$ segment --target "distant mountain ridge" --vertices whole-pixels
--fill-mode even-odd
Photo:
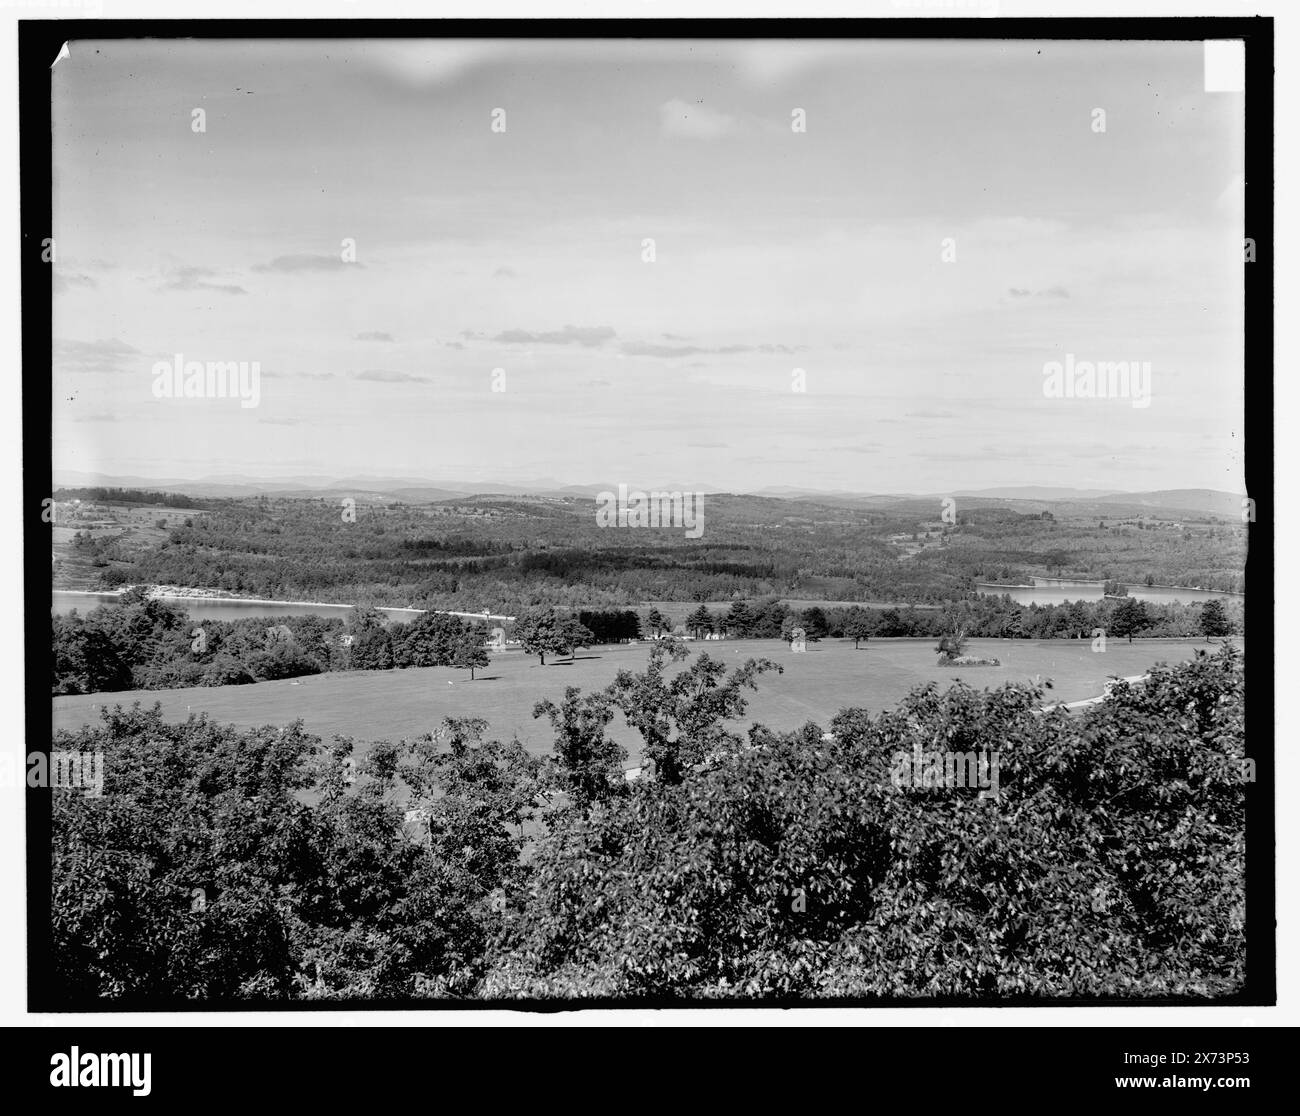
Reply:
[[[113,487],[167,491],[208,498],[235,498],[262,495],[298,498],[351,497],[415,503],[459,500],[473,496],[519,496],[594,499],[603,491],[617,491],[617,484],[562,484],[548,477],[531,484],[451,481],[431,482],[424,478],[365,475],[337,478],[298,476],[268,479],[234,474],[191,479],[112,476],[63,470],[55,475],[57,488]],[[1243,494],[1202,488],[1127,492],[1112,490],[1041,486],[1013,486],[971,490],[959,489],[946,493],[861,493],[780,486],[733,494],[836,506],[902,510],[905,505],[940,506],[944,500],[990,502],[1024,506],[1024,510],[1043,511],[1058,505],[1080,513],[1114,517],[1156,512],[1181,512],[1238,518],[1241,514]],[[729,491],[715,486],[657,484],[640,489],[691,491],[721,494]],[[628,483],[629,491],[640,486]]]

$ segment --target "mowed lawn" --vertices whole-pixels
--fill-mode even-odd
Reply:
[[[98,720],[101,706],[161,703],[165,720],[183,722],[191,712],[243,727],[286,724],[301,717],[307,730],[327,740],[337,733],[362,742],[416,737],[439,726],[446,716],[479,716],[489,722],[491,735],[505,740],[514,735],[534,754],[550,752],[552,737],[548,721],[531,717],[536,701],[561,699],[567,685],[591,692],[608,684],[619,669],[643,669],[650,643],[581,651],[575,660],[548,661],[546,667],[514,648],[501,653],[472,682],[465,671],[443,668],[334,673],[242,686],[55,697],[54,729],[73,729]],[[736,665],[751,657],[767,657],[784,666],[784,674],[763,674],[740,729],[756,721],[776,730],[791,730],[812,720],[825,728],[842,707],[864,707],[874,713],[895,706],[912,688],[933,681],[945,689],[956,678],[976,688],[997,687],[1008,681],[1053,680],[1047,702],[1070,702],[1100,695],[1107,678],[1140,675],[1156,662],[1184,662],[1205,642],[1164,640],[1108,641],[1105,653],[1092,652],[1090,640],[1021,641],[969,640],[968,653],[1002,660],[999,667],[939,667],[933,638],[871,640],[856,651],[851,640],[830,640],[808,645],[807,653],[793,653],[785,643],[773,640],[707,641],[688,644],[694,654],[702,652]],[[640,764],[639,737],[616,716],[610,731],[629,750],[628,767]]]

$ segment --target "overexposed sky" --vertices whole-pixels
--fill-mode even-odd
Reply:
[[[1096,42],[159,42],[73,42],[55,69],[55,470],[152,477],[397,475],[437,481],[611,483],[741,490],[773,486],[925,492],[1030,484],[1116,489],[1241,488],[1242,95],[1204,92],[1201,44]],[[152,366],[181,352],[186,359],[260,362],[261,401],[155,399]],[[1043,365],[1076,360],[1151,362],[1151,401],[1046,398]],[[344,239],[356,241],[356,263],[340,261]],[[494,109],[505,109],[505,132],[492,131]]]

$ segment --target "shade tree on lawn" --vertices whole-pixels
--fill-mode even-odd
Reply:
[[[854,639],[854,648],[858,649],[860,640],[869,640],[876,627],[876,623],[866,610],[859,608],[850,608],[843,629],[845,637]]]
[[[1150,626],[1150,622],[1144,602],[1138,598],[1124,597],[1115,608],[1110,617],[1110,629],[1113,634],[1122,638],[1126,636],[1131,644],[1134,635]]]
[[[538,654],[540,664],[544,666],[546,653],[571,655],[577,648],[590,647],[595,641],[594,635],[575,618],[551,608],[529,609],[515,624],[514,633],[525,653]]]
[[[475,669],[490,665],[491,657],[484,643],[483,631],[481,626],[469,623],[464,623],[458,635],[450,659],[450,665],[462,669],[468,669],[472,681]]]

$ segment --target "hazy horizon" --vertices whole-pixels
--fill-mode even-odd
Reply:
[[[1231,496],[1244,495],[1244,491],[1184,487],[1168,489],[1088,489],[1065,486],[999,485],[976,488],[965,486],[948,486],[932,490],[893,490],[837,489],[774,485],[732,488],[701,482],[669,482],[639,485],[636,481],[582,481],[543,477],[518,481],[491,481],[473,482],[454,477],[444,478],[417,477],[359,473],[352,475],[299,475],[271,478],[232,473],[188,477],[164,476],[147,477],[78,473],[69,469],[54,475],[56,488],[120,486],[142,490],[157,486],[168,491],[184,485],[211,487],[226,485],[251,489],[292,488],[331,490],[356,481],[378,482],[390,487],[457,490],[462,494],[488,495],[507,489],[524,489],[539,494],[561,491],[616,489],[620,482],[631,489],[672,488],[724,494],[763,496],[778,495],[815,495],[874,498],[940,498],[946,495],[976,497],[999,493],[1002,499],[1081,500],[1127,495],[1138,496],[1160,491],[1213,492]],[[1037,493],[1036,497],[1004,495],[1010,492]]]

